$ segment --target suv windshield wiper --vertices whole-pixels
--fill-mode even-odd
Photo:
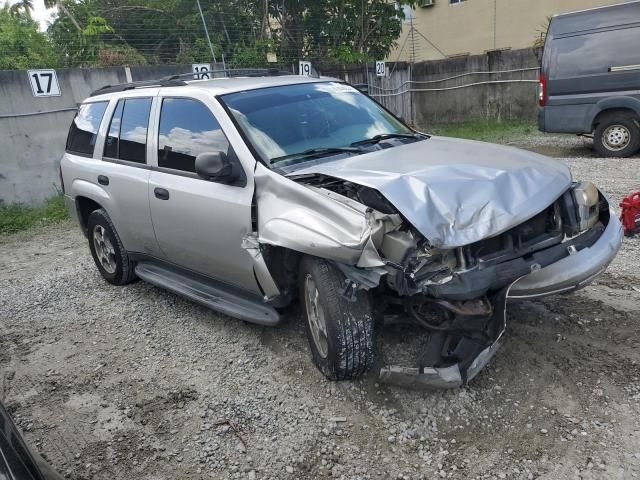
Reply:
[[[351,143],[351,146],[355,146],[369,144],[376,144],[380,142],[388,139],[403,138],[416,140],[420,138],[425,138],[418,134],[412,134],[390,133],[380,134],[368,139],[363,140]]]
[[[337,153],[363,153],[363,149],[353,147],[337,147],[315,148],[296,153],[274,158],[270,162],[272,165],[283,161],[295,158],[299,159],[317,156],[327,155]]]

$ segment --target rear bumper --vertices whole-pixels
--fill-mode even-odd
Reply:
[[[544,132],[546,132],[545,117],[545,111],[544,107],[538,107],[537,114],[537,119],[538,127],[539,131]]]
[[[594,105],[589,103],[579,104],[567,104],[557,105],[547,105],[544,107],[538,107],[537,114],[538,129],[543,132],[550,133],[559,133],[588,134],[592,132],[593,111]]]
[[[520,279],[514,284],[509,293],[509,298],[518,299],[539,297],[561,293],[566,293],[586,286],[605,270],[615,257],[621,246],[623,235],[622,226],[614,211],[610,208],[610,218],[608,224],[600,237],[591,247],[583,249],[539,270],[535,271]]]

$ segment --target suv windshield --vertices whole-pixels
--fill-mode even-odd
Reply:
[[[372,100],[351,86],[336,82],[319,82],[266,88],[223,95],[222,99],[262,159],[271,166],[282,166],[286,164],[297,163],[309,158],[341,154],[352,155],[370,151],[371,146],[385,140],[396,139],[404,143],[425,138],[411,130]]]

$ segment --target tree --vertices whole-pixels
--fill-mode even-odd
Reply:
[[[46,35],[38,31],[38,24],[25,14],[20,12],[11,11],[10,7],[6,6],[0,9],[0,53],[0,69],[21,69],[55,67],[59,66],[59,58]]]
[[[15,3],[9,7],[9,12],[13,15],[23,14],[30,18],[33,10],[33,0],[22,0]]]
[[[195,0],[45,0],[48,5],[57,5],[60,13],[49,29],[50,37],[68,65],[101,65],[120,61],[158,63],[198,63],[224,59],[232,66],[267,66],[267,54],[276,54],[281,66],[287,67],[302,59],[308,59],[319,65],[342,63],[367,62],[386,57],[400,36],[404,14],[392,1],[380,0],[201,0],[203,14],[211,39],[213,55],[209,46]],[[418,0],[406,0],[405,4],[415,5]],[[99,52],[113,52],[105,56]]]
[[[539,48],[543,47],[546,40],[546,38],[550,25],[552,18],[551,16],[547,16],[544,23],[539,28],[536,32],[536,37],[533,44],[533,48]]]
[[[404,14],[394,3],[382,0],[271,0],[270,14],[276,21],[284,55],[287,59],[307,58],[317,63],[367,62],[386,57],[394,46],[401,33]],[[413,7],[417,2],[413,0],[402,2]]]

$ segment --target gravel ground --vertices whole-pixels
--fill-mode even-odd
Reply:
[[[569,296],[510,304],[508,339],[494,361],[467,388],[441,392],[417,392],[379,385],[373,373],[358,382],[330,383],[312,365],[298,312],[292,312],[286,326],[272,330],[227,318],[141,282],[120,289],[103,282],[93,264],[85,240],[74,224],[62,224],[0,238],[0,395],[26,436],[62,474],[73,479],[193,479],[210,478],[275,479],[314,478],[375,479],[379,478],[526,479],[626,479],[640,477],[640,337],[637,323],[640,310],[640,239],[626,239],[619,257],[596,284]],[[624,160],[568,158],[575,177],[592,180],[615,200],[639,188],[638,159]],[[389,327],[379,335],[380,362],[385,362],[420,336],[414,328]]]

